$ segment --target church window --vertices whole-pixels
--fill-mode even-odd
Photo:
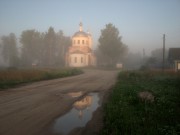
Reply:
[[[82,44],[84,44],[84,40],[82,40]]]
[[[83,57],[81,57],[81,63],[83,63]]]
[[[77,57],[75,57],[74,60],[75,63],[77,63]]]
[[[80,44],[80,40],[78,40],[78,44]]]

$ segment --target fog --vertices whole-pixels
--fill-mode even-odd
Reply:
[[[79,1],[74,2],[64,1],[47,1],[43,3],[42,2],[26,1],[16,1],[2,0],[0,3],[0,16],[1,20],[0,27],[0,67],[31,67],[34,65],[41,67],[65,67],[65,54],[72,43],[71,39],[73,35],[78,29],[78,24],[82,21],[85,32],[89,31],[93,38],[93,50],[97,58],[97,66],[114,66],[118,63],[123,63],[123,67],[130,69],[139,68],[144,64],[148,65],[148,61],[154,57],[151,52],[158,49],[162,49],[163,45],[162,36],[166,33],[166,42],[165,46],[167,56],[169,48],[179,48],[180,46],[179,30],[180,18],[180,3],[176,0],[169,1],[165,0],[153,1],[143,1],[139,0],[135,2],[131,1],[111,1],[107,0],[106,2],[92,0],[92,1],[83,2]],[[110,53],[102,49],[98,50],[101,45],[99,41],[102,34],[101,32],[109,23],[113,24],[118,30],[118,37],[121,38],[119,48],[113,47],[115,51],[111,51],[111,47],[107,49]],[[162,64],[160,56],[155,56],[157,66],[158,68]],[[113,46],[114,42],[108,45]],[[145,56],[143,53],[143,48],[145,51]]]
[[[15,34],[11,33],[9,35],[3,36],[2,35],[1,42],[1,49],[0,53],[1,57],[1,67],[30,67],[34,66],[45,67],[47,66],[52,67],[58,66],[56,67],[62,66],[60,67],[65,66],[64,64],[65,54],[68,48],[71,44],[71,42],[70,37],[64,36],[62,31],[56,32],[55,33],[54,28],[50,27],[49,28],[47,32],[39,32],[33,29],[31,30],[24,30],[21,35],[18,42]]]
[[[69,67],[66,64],[66,53],[68,52],[68,48],[72,45],[72,40],[71,36],[65,36],[62,30],[56,31],[53,27],[49,27],[47,31],[41,32],[34,29],[22,31],[21,35],[18,39],[14,33],[11,33],[1,37],[0,52],[0,68],[28,68],[41,67],[39,68],[46,67]],[[98,43],[93,51],[97,60],[96,67],[114,67],[118,64],[122,64],[124,69],[139,69],[144,65],[155,68],[161,68],[163,59],[163,48],[157,48],[147,53],[148,52],[144,49],[141,50],[139,47],[140,52],[132,51],[123,41],[123,37],[119,34],[119,29],[114,25],[110,23],[105,27],[101,29],[101,34],[99,38]],[[168,63],[168,47],[165,50],[165,58]],[[111,32],[108,31],[111,30]]]

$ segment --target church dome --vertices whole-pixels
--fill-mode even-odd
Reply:
[[[79,27],[79,31],[74,34],[73,37],[88,37],[89,35],[90,34],[83,31],[83,26],[82,22],[80,22]]]
[[[73,37],[88,37],[88,34],[86,32],[82,31],[79,31],[75,33]]]

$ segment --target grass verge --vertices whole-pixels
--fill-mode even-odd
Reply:
[[[0,90],[8,88],[13,87],[20,84],[32,82],[43,80],[53,79],[65,77],[70,76],[77,75],[83,73],[83,71],[79,69],[75,68],[63,68],[59,69],[36,69],[12,70],[6,70],[0,71]]]
[[[105,105],[104,110],[105,111],[104,116],[104,127],[101,134],[106,135],[176,135],[180,134],[180,75],[172,73],[168,73],[162,74],[158,72],[121,72],[119,74],[117,83],[114,88],[110,96],[109,102]],[[155,97],[153,102],[139,98],[139,92],[147,91]]]

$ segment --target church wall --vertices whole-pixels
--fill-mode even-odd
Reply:
[[[97,62],[96,64],[97,61],[96,58],[92,53],[91,57],[92,59],[91,64],[92,66],[96,66]]]
[[[89,41],[90,43],[89,38],[85,37],[74,37],[72,40],[72,45],[75,46],[79,46],[80,45],[85,46],[89,46]],[[83,42],[84,40],[84,44]]]
[[[89,66],[88,65],[88,55],[85,55],[85,65]]]
[[[85,59],[85,55],[83,54],[71,54],[70,57],[69,66],[72,67],[81,67],[86,66]]]

